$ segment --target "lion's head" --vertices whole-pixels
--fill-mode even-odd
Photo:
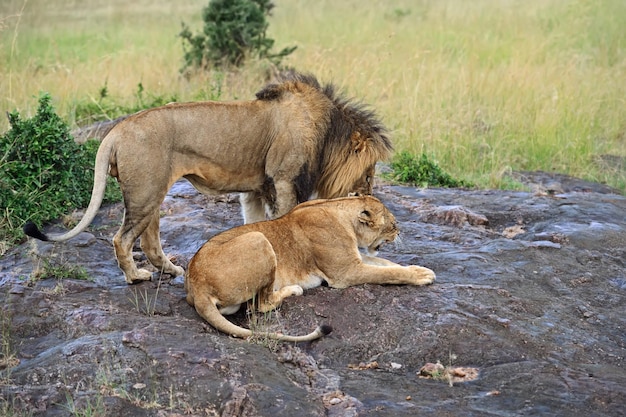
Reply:
[[[299,203],[305,201],[312,195],[325,199],[343,197],[355,192],[368,195],[372,194],[376,162],[386,160],[390,157],[393,148],[386,129],[373,111],[363,104],[344,97],[336,92],[336,88],[331,84],[321,86],[315,77],[309,74],[302,74],[295,71],[286,71],[279,74],[275,82],[269,84],[256,94],[257,98],[263,100],[279,100],[290,93],[303,92],[316,96],[320,106],[327,110],[326,122],[324,126],[317,126],[317,160],[307,164],[305,171],[301,173],[296,185]]]
[[[331,123],[326,135],[322,159],[322,170],[317,190],[320,197],[325,198],[332,198],[346,195],[351,192],[357,192],[368,195],[372,194],[375,165],[377,161],[387,160],[391,155],[393,148],[386,129],[375,113],[364,105],[344,98],[336,94],[333,85],[327,85],[323,90],[334,105],[331,111]]]
[[[394,215],[377,199],[373,197],[364,196],[355,198],[362,198],[364,204],[358,215],[356,227],[357,243],[360,248],[366,250],[368,254],[375,255],[382,244],[394,241],[400,233]]]

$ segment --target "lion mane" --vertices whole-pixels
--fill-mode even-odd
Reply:
[[[366,105],[338,94],[335,86],[329,83],[322,87],[314,76],[293,71],[282,71],[277,77],[276,81],[266,86],[256,94],[257,99],[269,101],[282,99],[291,93],[304,91],[304,86],[312,88],[315,94],[323,94],[332,104],[325,109],[327,115],[322,118],[323,123],[316,127],[315,153],[311,161],[303,166],[296,183],[296,190],[298,197],[298,203],[308,200],[314,192],[318,198],[333,198],[347,195],[352,192],[372,194],[372,185],[367,182],[373,181],[373,166],[375,162],[388,159],[393,149],[387,130],[374,112]],[[367,171],[370,175],[358,190],[352,189],[354,178],[360,177]]]
[[[132,247],[137,238],[141,238],[141,247],[151,264],[164,273],[183,275],[184,269],[173,264],[163,252],[159,236],[159,207],[172,184],[182,177],[190,181],[200,192],[211,194],[239,192],[244,222],[249,223],[280,217],[301,202],[314,198],[334,198],[354,193],[371,194],[376,161],[388,159],[393,149],[385,128],[373,111],[363,104],[338,94],[332,83],[322,86],[313,75],[287,70],[257,93],[256,100],[221,102],[174,103],[130,115],[113,127],[102,141],[96,157],[94,183],[91,200],[83,218],[73,229],[63,234],[47,236],[30,222],[23,227],[27,235],[43,240],[65,241],[85,230],[95,217],[103,199],[107,175],[113,175],[119,183],[124,199],[125,213],[123,223],[113,240],[116,257],[128,283],[150,279],[152,275],[148,270],[137,268],[132,257]]]

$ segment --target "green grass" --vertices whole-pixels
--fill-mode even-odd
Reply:
[[[40,263],[32,274],[31,273],[30,281],[36,281],[42,279],[54,278],[58,280],[69,279],[92,281],[93,279],[88,273],[84,267],[68,262],[63,259],[59,259],[51,257],[39,257]]]
[[[333,81],[351,95],[373,105],[391,130],[397,150],[430,155],[451,175],[483,187],[510,187],[506,174],[513,170],[549,170],[609,184],[626,192],[626,174],[623,168],[612,168],[596,163],[600,155],[626,156],[626,30],[626,3],[622,0],[532,0],[528,1],[474,0],[399,0],[391,3],[372,0],[321,1],[277,0],[268,33],[278,49],[295,44],[299,48],[282,62],[317,75],[322,81]],[[183,53],[178,34],[182,20],[194,30],[201,29],[200,12],[209,0],[182,2],[160,0],[112,1],[28,0],[18,26],[17,15],[25,1],[5,0],[0,5],[0,111],[17,109],[27,115],[36,109],[36,97],[41,90],[50,92],[60,113],[72,124],[75,108],[89,99],[96,100],[105,82],[111,99],[130,107],[140,82],[149,94],[175,97],[180,101],[205,98],[217,74],[197,74],[187,78],[179,75]],[[254,63],[224,77],[221,99],[250,98],[264,82],[264,64]],[[5,130],[6,120],[0,120],[0,132]]]

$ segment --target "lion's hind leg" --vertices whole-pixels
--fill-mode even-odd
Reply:
[[[303,294],[303,288],[299,285],[290,285],[279,289],[275,291],[271,288],[268,288],[260,298],[258,308],[260,312],[268,312],[275,309],[280,306],[284,299],[290,296],[299,296]]]
[[[277,265],[276,256],[270,243],[262,233],[254,231],[242,234],[220,243],[210,240],[197,252],[189,263],[186,280],[188,291],[195,298],[201,293],[211,294],[220,310],[226,308],[226,315],[230,306],[237,306],[253,299],[260,299],[268,287],[272,289]]]
[[[135,282],[148,280],[152,279],[152,273],[145,269],[138,269],[132,257],[132,249],[136,240],[142,235],[142,250],[146,247],[146,252],[150,252],[151,262],[155,257],[155,249],[160,247],[158,236],[159,221],[158,216],[159,207],[167,192],[167,178],[146,178],[142,175],[134,175],[135,171],[124,173],[120,171],[118,175],[118,181],[124,197],[125,210],[123,223],[113,239],[114,248],[120,269],[124,272],[126,282],[130,284]],[[127,161],[123,164],[130,167],[135,161]],[[118,157],[118,170],[122,162]]]
[[[134,243],[148,223],[147,217],[136,224],[130,224],[128,213],[125,213],[123,224],[113,238],[114,249],[119,268],[123,271],[126,281],[129,285],[139,281],[151,280],[152,273],[144,269],[138,269],[132,257],[132,248]]]
[[[140,240],[140,244],[141,248],[153,266],[159,269],[161,272],[177,276],[183,275],[184,271],[182,267],[173,264],[163,251],[160,241],[159,221],[160,221],[159,211],[155,210],[151,216],[150,222],[141,235]]]

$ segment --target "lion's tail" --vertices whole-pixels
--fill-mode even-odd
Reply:
[[[63,241],[71,239],[86,229],[95,217],[100,207],[104,197],[106,187],[110,158],[115,141],[113,137],[103,140],[97,152],[94,171],[94,182],[90,202],[86,211],[80,222],[71,230],[63,234],[49,236],[40,231],[38,227],[31,221],[27,222],[23,228],[25,234],[34,238],[45,241]]]
[[[248,329],[243,328],[234,324],[225,318],[220,312],[214,303],[206,297],[201,297],[203,300],[195,299],[194,304],[197,311],[206,321],[218,330],[224,333],[241,338],[248,338],[254,335],[288,342],[305,342],[315,340],[332,332],[332,327],[328,325],[323,325],[319,326],[312,332],[306,335],[300,336],[292,336],[274,332],[254,332]]]

